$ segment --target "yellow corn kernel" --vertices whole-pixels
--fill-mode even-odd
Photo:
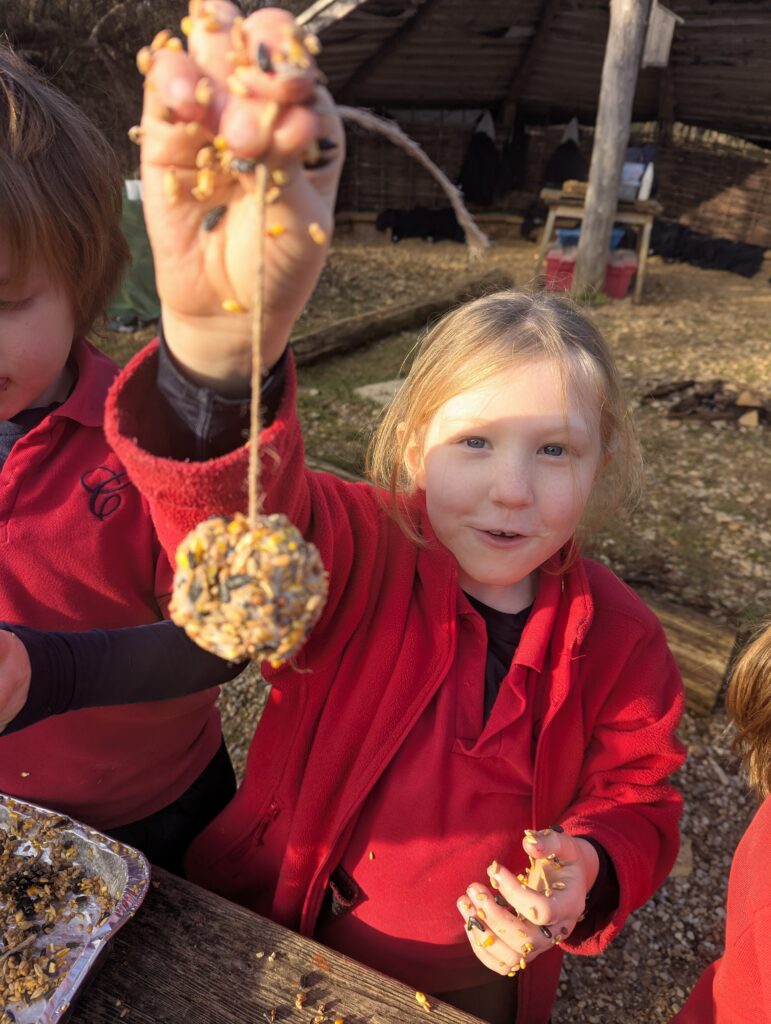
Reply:
[[[282,225],[278,224],[274,224],[266,230],[266,235],[273,238],[278,238],[284,233],[286,229]]]
[[[241,97],[249,96],[249,91],[246,85],[235,75],[230,75],[227,79],[227,85],[229,90],[233,95]]]
[[[328,240],[328,235],[318,223],[314,222],[308,226],[308,232],[311,238],[316,244],[321,246],[326,244]]]
[[[153,58],[153,54],[149,47],[143,47],[137,52],[136,60],[137,68],[142,75],[147,75],[152,68]]]
[[[179,183],[176,174],[175,168],[169,168],[164,172],[163,185],[163,190],[166,200],[170,203],[176,202],[179,197]]]
[[[224,299],[221,305],[224,312],[231,312],[233,313],[244,312],[243,307],[235,299]]]
[[[202,77],[196,84],[194,92],[194,99],[202,106],[209,106],[212,99],[214,90],[211,81],[206,77]]]
[[[208,168],[213,166],[215,159],[215,152],[212,146],[205,146],[200,149],[196,155],[195,161],[197,169]]]
[[[164,29],[159,31],[153,39],[150,45],[150,49],[154,52],[162,48],[167,44],[171,37],[171,31]]]

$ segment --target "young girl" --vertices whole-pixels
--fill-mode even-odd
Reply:
[[[771,625],[770,621],[740,656],[733,670],[727,697],[727,710],[737,729],[735,744],[742,756],[749,781],[762,802],[736,850],[729,878],[724,956],[706,969],[685,1005],[671,1024],[747,1024],[771,1020],[771,882],[764,865],[771,838]]]
[[[318,547],[330,574],[330,594],[323,616],[293,664],[265,671],[273,687],[237,797],[191,847],[186,863],[190,878],[402,980],[497,1021],[546,1022],[556,988],[563,951],[598,953],[665,877],[676,855],[680,799],[666,778],[683,760],[674,732],[683,705],[682,686],[657,619],[610,571],[579,556],[573,538],[588,508],[634,473],[635,446],[608,347],[587,317],[552,297],[502,292],[450,313],[429,335],[375,440],[371,462],[377,486],[354,485],[306,469],[295,407],[296,377],[286,338],[319,273],[325,248],[311,222],[328,233],[344,141],[330,100],[313,87],[313,62],[298,70],[289,57],[301,36],[285,12],[262,10],[239,26],[251,64],[233,88],[226,55],[237,11],[221,1],[194,7],[187,54],[159,47],[153,53],[142,127],[146,212],[156,260],[166,342],[177,372],[206,388],[242,394],[249,376],[250,307],[255,270],[249,175],[223,175],[204,199],[192,197],[197,150],[215,130],[237,158],[265,158],[280,190],[268,207],[263,364],[271,370],[266,385],[280,396],[261,433],[264,511],[284,511]],[[244,510],[248,446],[209,461],[184,461],[168,446],[165,406],[155,387],[158,347],[154,343],[128,366],[108,401],[107,433],[150,505],[168,551],[205,516]],[[531,848],[562,861],[565,884],[549,897],[521,887],[515,877]],[[498,907],[480,882],[488,868],[507,905]],[[199,81],[204,76],[215,97],[201,109]],[[214,230],[198,228],[211,209],[222,207]],[[522,848],[523,828],[547,832]],[[169,169],[181,189],[168,201]],[[278,95],[289,79],[293,96]]]

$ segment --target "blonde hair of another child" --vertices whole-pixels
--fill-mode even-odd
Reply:
[[[612,355],[600,331],[586,315],[567,300],[546,292],[501,291],[468,303],[445,315],[420,341],[411,369],[374,433],[367,456],[367,470],[371,480],[387,492],[390,510],[406,534],[420,543],[420,537],[412,524],[404,498],[415,490],[406,465],[406,453],[412,438],[419,438],[439,408],[452,397],[475,387],[514,364],[548,358],[561,370],[565,400],[570,386],[588,387],[598,398],[602,451],[609,463],[592,494],[587,519],[595,522],[638,494],[641,473],[641,456],[638,442]]]
[[[740,752],[749,782],[761,799],[771,796],[771,620],[756,635],[753,640],[738,657],[731,674],[726,703],[728,713],[736,728],[735,748]]]
[[[85,334],[95,323],[119,285],[130,252],[121,229],[122,181],[113,153],[101,134],[81,111],[8,47],[0,45],[0,233],[8,246],[15,279],[23,279],[33,261],[40,260],[54,279],[63,285],[73,307],[76,337]]]

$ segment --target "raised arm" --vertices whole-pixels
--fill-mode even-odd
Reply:
[[[264,269],[264,326],[263,365],[269,369],[280,358],[294,323],[312,293],[324,261],[332,231],[334,200],[345,148],[342,128],[329,93],[317,85],[318,72],[302,31],[286,11],[266,8],[243,20],[232,3],[210,0],[206,15],[188,19],[188,52],[158,44],[142,53],[140,63],[148,71],[140,136],[144,207],[153,253],[166,342],[177,365],[193,382],[215,387],[222,393],[242,394],[250,374],[251,311],[255,294],[257,250],[254,162],[263,160],[269,173]]]

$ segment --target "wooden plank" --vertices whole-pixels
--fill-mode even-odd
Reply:
[[[736,634],[731,629],[696,611],[662,601],[642,589],[639,594],[661,621],[670,647],[680,670],[685,686],[687,707],[694,712],[706,715],[712,713],[718,703],[735,646]]]
[[[511,278],[498,269],[481,275],[462,279],[443,292],[437,294],[426,300],[401,304],[372,312],[340,320],[329,326],[291,338],[291,344],[298,365],[307,364],[325,356],[346,351],[412,328],[425,326],[430,320],[442,314],[454,306],[473,297],[511,286]]]
[[[532,70],[548,42],[552,27],[560,8],[560,0],[544,0],[532,38],[523,57],[506,87],[505,95],[501,107],[500,121],[503,133],[507,134],[514,120],[517,106]]]
[[[184,1024],[262,1024],[274,1019],[285,1024],[309,1024],[323,1001],[330,1023],[338,1015],[351,1024],[399,1022],[425,1024],[427,1015],[416,1001],[414,990],[169,873],[154,868],[154,880],[144,906],[110,943],[111,954],[75,1007],[68,1024]],[[480,1024],[477,1018],[432,999],[431,1018],[436,1024]],[[304,990],[307,1001],[304,1007],[295,1006],[295,994]]]
[[[356,86],[366,78],[370,78],[393,51],[403,44],[408,35],[414,32],[427,17],[435,0],[423,0],[422,6],[415,7],[410,15],[382,42],[377,50],[355,66],[345,81],[335,89],[335,98],[338,103],[351,102]]]

